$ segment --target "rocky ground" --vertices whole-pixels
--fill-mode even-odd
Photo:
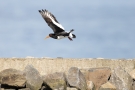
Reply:
[[[29,63],[27,64],[23,70],[12,68],[7,68],[0,71],[0,90],[135,90],[135,75],[134,62],[132,60],[132,70],[130,65],[128,70],[128,66],[124,67],[123,64],[124,60],[121,64],[120,62],[119,65],[114,66],[113,68],[108,66],[104,67],[105,66],[100,67],[96,67],[92,68],[93,67],[87,68],[82,68],[74,66],[68,68],[68,70],[58,71],[50,73],[42,74],[41,75],[40,71],[35,68],[33,64]],[[127,62],[128,65],[130,63],[126,61]],[[14,61],[16,61],[15,58]]]

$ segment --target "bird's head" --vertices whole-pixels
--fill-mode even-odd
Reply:
[[[48,37],[47,35],[45,39],[47,39],[51,37],[52,38],[57,39],[57,36],[54,34],[49,34]]]

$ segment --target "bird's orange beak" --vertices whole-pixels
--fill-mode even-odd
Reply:
[[[50,38],[50,36],[46,36],[45,40],[49,38]]]

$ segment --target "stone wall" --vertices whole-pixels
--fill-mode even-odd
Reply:
[[[67,72],[67,69],[68,71],[70,67],[78,67],[80,69],[99,68],[97,67],[110,67],[112,69],[119,66],[123,67],[127,72],[128,72],[135,68],[135,59],[104,59],[100,58],[94,59],[72,59],[66,58],[68,59],[64,58],[66,59],[60,58],[0,58],[0,63],[1,63],[0,67],[0,71],[5,70],[3,69],[13,68],[19,70],[24,70],[25,67],[30,64],[31,65],[32,65],[39,71],[41,75],[44,75],[49,73],[60,72],[62,71]]]
[[[0,90],[135,90],[135,59],[113,59],[93,58],[80,59],[58,58],[36,58],[31,57],[27,58],[0,58],[0,86],[1,84]]]

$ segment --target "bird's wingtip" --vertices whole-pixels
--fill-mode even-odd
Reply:
[[[43,10],[37,10],[40,12],[47,12],[47,10],[45,9],[41,9]]]

